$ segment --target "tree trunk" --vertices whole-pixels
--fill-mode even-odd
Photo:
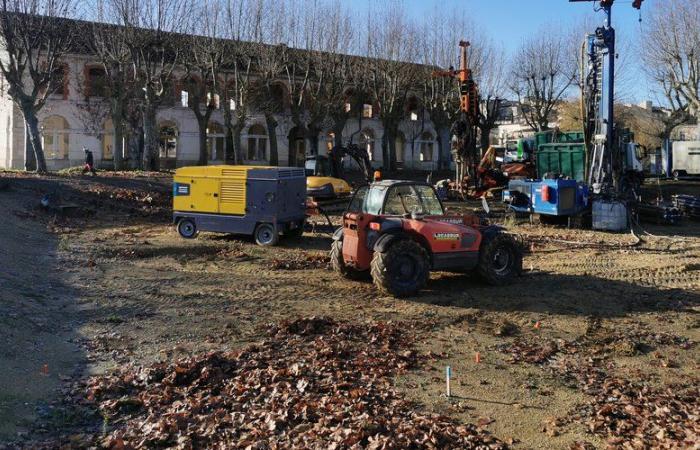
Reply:
[[[206,166],[208,162],[208,150],[207,141],[208,137],[207,130],[208,121],[205,116],[201,116],[197,121],[198,122],[199,132],[198,138],[199,142],[199,151],[198,166]]]
[[[143,134],[140,129],[138,130],[132,130],[132,133],[128,135],[127,142],[127,150],[128,168],[133,169],[142,169],[142,156],[140,152],[140,142],[143,137]]]
[[[38,119],[32,107],[27,108],[22,108],[29,140],[31,144],[36,164],[36,173],[47,173],[47,168],[46,161],[42,144],[42,139],[39,127]]]
[[[449,135],[444,128],[438,127],[436,130],[437,134],[438,154],[438,170],[442,170],[449,167],[449,163],[450,159],[445,159],[445,149],[449,147],[449,141],[447,144],[444,140],[445,136]]]
[[[124,150],[123,139],[124,133],[123,118],[123,105],[126,99],[122,98],[110,98],[111,108],[111,117],[114,129],[114,137],[113,160],[114,170],[118,171],[124,169]]]
[[[396,143],[395,134],[392,133],[389,137],[388,145],[390,161],[389,170],[392,171],[396,170]]]
[[[391,171],[395,170],[396,165],[395,142],[396,131],[393,125],[389,124],[384,126],[384,131],[382,139],[382,148],[383,166],[384,170]]]
[[[267,127],[269,144],[269,150],[270,154],[269,159],[269,163],[271,166],[275,166],[279,165],[276,130],[278,123],[272,114],[265,114],[265,118]],[[293,149],[289,149],[290,153]]]
[[[234,158],[235,164],[246,159],[243,153],[242,142],[242,138],[243,124],[238,122],[231,128],[232,134],[232,140],[233,146]]]
[[[319,141],[319,136],[320,130],[313,127],[309,127],[307,133],[307,140],[309,144],[309,149],[308,151],[310,155],[318,155]]]
[[[480,145],[482,154],[489,148],[490,144],[490,133],[491,129],[490,128],[482,127],[484,128],[480,128]]]
[[[333,129],[334,137],[334,146],[340,147],[343,146],[343,132],[347,121],[338,119],[334,121]]]
[[[159,148],[159,138],[157,126],[156,109],[154,105],[150,104],[146,104],[144,107],[143,120],[144,142],[143,162],[144,162],[144,170],[156,171],[160,171]]]
[[[225,158],[225,163],[238,164],[238,150],[235,146],[232,122],[232,116],[230,108],[230,102],[226,101],[223,105],[224,128],[225,132],[225,140],[224,144]]]
[[[116,123],[113,118],[114,126],[114,147],[113,154],[114,170],[119,171],[124,169],[124,127],[121,121],[117,122]]]

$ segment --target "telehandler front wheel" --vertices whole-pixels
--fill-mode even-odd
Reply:
[[[383,292],[399,297],[410,296],[425,287],[429,278],[430,266],[428,255],[424,248],[414,240],[406,239],[394,243],[384,252],[375,251],[371,265],[371,273],[375,286]]]
[[[510,235],[503,233],[499,233],[489,238],[485,238],[481,245],[479,257],[479,262],[478,271],[481,277],[490,284],[496,286],[510,284],[519,276],[522,271],[522,251],[517,243]]]

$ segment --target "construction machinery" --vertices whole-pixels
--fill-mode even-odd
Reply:
[[[342,219],[342,226],[334,233],[330,259],[335,271],[350,279],[357,279],[371,275],[374,283],[381,291],[400,297],[414,294],[426,285],[431,270],[462,272],[476,271],[485,280],[494,285],[507,284],[520,274],[522,267],[522,251],[516,241],[499,226],[483,224],[480,218],[474,215],[447,215],[433,187],[429,184],[406,181],[384,180],[358,189]]]
[[[572,2],[594,1],[606,15],[605,24],[586,36],[581,53],[581,70],[582,90],[581,111],[583,119],[583,132],[578,145],[578,133],[571,133],[575,138],[563,145],[539,142],[554,139],[553,135],[536,136],[538,170],[542,172],[543,167],[558,167],[559,172],[568,171],[573,183],[579,182],[580,186],[551,181],[561,176],[555,173],[537,173],[543,179],[529,180],[525,183],[512,182],[502,196],[514,211],[536,213],[547,216],[566,217],[591,212],[593,229],[619,230],[622,222],[627,223],[628,205],[636,200],[635,190],[642,179],[638,148],[633,142],[630,133],[614,129],[615,30],[612,26],[612,8],[615,0],[568,0]],[[639,9],[643,0],[634,0],[633,7]],[[584,157],[580,158],[580,150],[584,151]]]
[[[472,71],[469,67],[469,58],[468,50],[471,44],[467,41],[460,41],[459,45],[460,49],[459,70],[450,67],[447,71],[433,71],[433,77],[441,77],[456,78],[459,84],[461,117],[453,123],[451,131],[451,149],[455,166],[455,189],[460,196],[464,196],[467,191],[470,172],[474,177],[476,173],[478,160],[476,142],[478,129],[479,109],[479,96],[478,87],[473,77]]]
[[[506,161],[504,150],[499,162],[495,157],[495,153],[500,147],[489,147],[480,158],[477,146],[477,139],[480,110],[480,98],[477,84],[469,67],[469,56],[468,51],[471,44],[467,41],[460,41],[460,52],[459,69],[450,68],[449,70],[432,72],[434,77],[443,77],[456,78],[459,84],[461,117],[453,123],[451,130],[451,143],[453,159],[455,163],[455,181],[448,183],[449,188],[448,197],[459,197],[464,198],[468,193],[473,197],[477,198],[481,197],[490,189],[505,186],[511,177],[518,177],[533,173],[531,166],[528,161],[524,160],[523,142],[517,142],[515,156],[512,161]],[[474,190],[470,192],[469,187],[471,179]]]
[[[584,125],[584,132],[587,149],[587,181],[594,194],[607,194],[620,191],[626,149],[619,146],[615,138],[614,120],[616,40],[615,30],[612,26],[612,11],[614,0],[569,0],[570,2],[597,1],[606,18],[604,26],[597,28],[594,33],[587,35],[582,47],[581,76],[583,87],[581,109]],[[643,0],[634,0],[632,7],[640,10]]]
[[[305,175],[303,169],[290,167],[244,166],[221,165],[201,167],[184,167],[176,170],[173,186],[173,220],[180,235],[188,239],[195,238],[200,230],[253,236],[257,244],[264,246],[276,245],[280,235],[293,237],[302,235],[306,214]]]
[[[477,178],[477,184],[473,196],[477,198],[482,197],[488,190],[496,188],[506,186],[510,179],[535,178],[535,166],[528,161],[518,162],[505,162],[507,150],[496,146],[491,146],[484,154],[476,170]],[[500,153],[503,155],[499,163],[497,156],[499,149],[504,150]]]
[[[307,196],[315,205],[328,213],[344,210],[352,193],[353,189],[347,178],[343,165],[343,160],[346,156],[351,158],[360,169],[365,183],[372,182],[373,172],[368,153],[360,149],[358,145],[351,143],[346,146],[336,146],[329,150],[327,155],[316,155],[307,157],[305,164],[305,171],[307,178]]]

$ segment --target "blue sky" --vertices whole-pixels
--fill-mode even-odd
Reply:
[[[416,20],[420,20],[435,8],[467,14],[478,25],[482,26],[493,40],[502,44],[508,52],[515,51],[525,37],[541,30],[542,25],[559,24],[564,27],[579,23],[587,16],[593,27],[603,24],[604,16],[602,12],[594,13],[594,2],[571,3],[567,0],[404,0],[407,13]],[[620,60],[632,65],[638,60],[636,47],[640,41],[645,25],[644,19],[655,5],[657,0],[644,0],[641,11],[642,23],[639,22],[640,12],[631,6],[632,0],[617,0],[613,8],[613,25],[618,32],[618,50],[630,53],[626,55],[620,55]],[[620,95],[624,100],[637,102],[646,99],[655,99],[649,91],[651,86],[645,81],[639,82],[643,77],[638,67],[629,67],[626,76],[635,82],[623,82],[624,86],[620,86]],[[350,0],[356,4],[366,4],[376,0]]]

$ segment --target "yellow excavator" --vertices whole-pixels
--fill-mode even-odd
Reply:
[[[343,167],[343,160],[347,155],[358,164],[364,178],[364,182],[368,183],[372,182],[373,171],[368,154],[353,143],[346,146],[337,146],[328,151],[328,155],[315,155],[307,157],[305,164],[305,169],[307,177],[307,197],[323,209],[328,211],[343,207],[349,200],[353,190]]]

